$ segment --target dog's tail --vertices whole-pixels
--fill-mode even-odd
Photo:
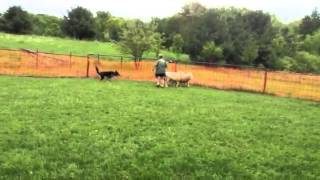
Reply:
[[[95,66],[97,74],[99,74],[100,76],[100,74],[99,70],[97,66]]]

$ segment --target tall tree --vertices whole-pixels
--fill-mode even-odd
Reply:
[[[5,31],[5,23],[2,15],[0,12],[0,31]]]
[[[175,53],[177,57],[175,58],[179,59],[180,57],[181,52],[182,54],[182,50],[184,43],[184,41],[181,35],[179,34],[175,34],[173,37],[173,42],[171,48],[171,50]]]
[[[109,19],[111,18],[111,14],[108,12],[103,12],[99,11],[98,13],[97,11],[97,16],[95,18],[96,33],[96,37],[97,39],[102,41],[106,41],[110,40],[109,34],[108,23]]]
[[[48,36],[62,36],[62,32],[60,27],[62,22],[62,19],[57,17],[41,14],[37,14],[39,15],[31,15],[33,24],[33,29],[32,33],[34,34]]]
[[[320,13],[315,9],[310,16],[306,16],[303,18],[301,23],[299,27],[299,32],[304,35],[311,34],[316,31],[320,28]]]
[[[120,41],[120,38],[124,28],[126,22],[123,18],[115,17],[111,17],[108,22],[108,27],[107,25],[108,33],[108,37],[111,39],[109,40],[116,41]]]
[[[131,22],[128,22],[122,34],[120,44],[122,52],[130,54],[134,57],[135,61],[141,59],[145,51],[151,50],[153,42],[154,42],[155,34],[155,27],[151,24],[146,24],[139,20],[135,20]]]
[[[92,13],[88,10],[82,7],[77,7],[68,12],[68,16],[65,16],[62,25],[62,29],[65,34],[71,37],[79,39],[90,39],[94,38],[95,34],[95,24],[94,19]]]
[[[223,61],[223,49],[220,47],[216,46],[216,45],[213,41],[209,41],[211,42],[208,42],[204,45],[202,50],[201,53],[202,57],[205,58],[206,61],[211,62],[217,63]]]
[[[25,11],[19,6],[12,6],[4,13],[3,18],[4,27],[3,28],[6,32],[18,34],[26,34],[31,33],[32,29],[32,24],[30,16],[27,11]]]
[[[302,45],[302,49],[308,52],[313,54],[320,55],[320,31],[317,32],[312,35],[307,35],[307,36],[303,42]]]
[[[162,34],[157,32],[155,32],[153,36],[152,47],[151,49],[155,52],[157,58],[159,56],[160,52],[160,51],[163,47],[163,45],[162,45],[164,41],[163,37],[162,39]]]

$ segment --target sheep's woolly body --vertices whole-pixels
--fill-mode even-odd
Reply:
[[[166,72],[167,83],[168,82],[172,81],[176,82],[176,86],[178,87],[180,83],[187,83],[188,88],[189,86],[189,82],[193,77],[192,73],[188,72],[189,73],[183,72]]]

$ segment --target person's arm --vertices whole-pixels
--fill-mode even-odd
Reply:
[[[153,67],[152,71],[154,72],[158,64],[158,62],[157,60]]]

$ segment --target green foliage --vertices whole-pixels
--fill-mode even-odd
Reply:
[[[153,36],[153,41],[150,43],[152,43],[151,47],[152,46],[151,48],[153,52],[155,52],[157,58],[159,56],[161,48],[162,50],[163,48],[162,43],[163,45],[164,39],[162,38],[162,34],[161,34],[157,32],[155,32]]]
[[[196,2],[192,2],[192,3],[187,4],[182,8],[182,12],[180,14],[183,16],[197,16],[201,15],[205,13],[207,9],[201,4]]]
[[[290,71],[294,71],[296,66],[296,60],[291,57],[285,56],[283,58],[279,59],[277,66],[280,69]]]
[[[315,9],[310,16],[306,16],[303,18],[301,23],[299,27],[299,32],[304,35],[312,34],[314,32],[318,30],[319,30],[320,26],[320,13]]]
[[[203,58],[209,62],[214,62],[216,63],[222,60],[223,60],[223,49],[221,47],[217,47],[214,42],[210,41],[212,42],[207,42],[203,47],[201,54]]]
[[[7,32],[17,34],[26,34],[31,33],[32,29],[32,24],[30,15],[19,6],[12,6],[3,14],[2,21],[4,31]]]
[[[92,13],[88,10],[82,7],[77,7],[68,12],[68,16],[65,16],[62,25],[62,31],[68,36],[73,38],[82,39],[90,39],[94,38],[95,34],[95,24],[94,19]]]
[[[112,15],[108,12],[103,12],[99,11],[96,16],[95,19],[95,24],[96,28],[95,30],[96,38],[102,41],[110,41],[109,31],[108,26],[108,21],[110,20],[111,16]]]
[[[120,41],[121,35],[123,32],[123,30],[125,26],[126,20],[125,20],[121,18],[115,17],[111,17],[108,22],[108,28],[109,30],[108,35],[111,40],[116,41]]]
[[[314,55],[304,51],[298,51],[294,57],[294,58],[289,57],[285,57],[279,60],[279,65],[282,69],[290,71],[301,72],[316,73],[320,73],[320,57],[316,55]]]
[[[155,26],[152,25],[154,24],[146,24],[139,20],[135,20],[127,23],[126,27],[123,32],[120,43],[121,49],[122,52],[130,54],[137,60],[141,59],[145,51],[151,50],[153,43],[156,41],[155,38],[157,35],[154,30],[155,30]]]
[[[259,47],[254,39],[250,36],[249,35],[248,39],[243,41],[243,47],[241,53],[241,64],[249,65],[253,65],[255,61],[259,54]]]
[[[175,34],[173,37],[172,42],[173,40],[172,44],[171,49],[170,47],[171,51],[174,51],[172,52],[176,53],[176,58],[179,59],[180,59],[180,55],[183,51],[184,41],[181,35],[179,34]]]
[[[313,72],[320,73],[320,57],[309,53],[304,51],[298,51],[295,57],[296,62],[293,67],[293,70],[297,72]]]
[[[302,44],[302,49],[311,53],[315,54],[320,55],[320,31],[317,32],[312,35],[307,35],[305,39]]]
[[[320,146],[319,103],[247,93],[221,91],[197,87],[157,89],[152,84],[126,81],[101,82],[93,79],[73,79],[5,77],[0,76],[0,179],[317,179],[320,175],[320,157],[319,150]]]
[[[178,54],[170,51],[161,51],[160,53],[167,59],[177,61],[179,63],[190,63],[191,60],[190,59],[189,55],[185,54],[181,54],[177,55]]]
[[[62,19],[53,16],[43,15],[44,14],[40,14],[38,15],[31,15],[32,17],[33,29],[32,33],[37,35],[50,36],[56,36],[61,37],[62,35],[61,28],[60,28],[62,21]]]
[[[5,31],[5,22],[3,18],[1,12],[0,15],[0,32],[3,31]]]

